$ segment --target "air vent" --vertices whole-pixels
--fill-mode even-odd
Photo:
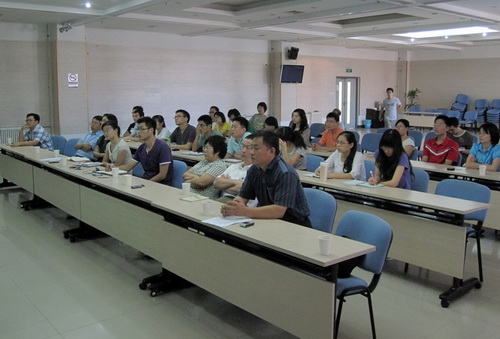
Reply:
[[[423,20],[427,18],[425,18],[408,15],[396,13],[391,13],[393,14],[389,14],[370,16],[348,19],[333,21],[331,21],[332,24],[336,24],[344,26],[366,24],[378,24],[400,22],[405,22],[419,20]]]

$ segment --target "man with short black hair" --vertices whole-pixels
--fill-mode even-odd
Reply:
[[[191,150],[193,142],[196,136],[196,128],[188,124],[190,120],[190,114],[186,110],[180,109],[176,111],[174,118],[177,127],[170,136],[171,143],[176,145],[173,148],[184,150]]]
[[[79,140],[75,146],[76,151],[75,155],[81,157],[85,157],[91,160],[97,160],[94,156],[93,151],[95,147],[98,140],[103,134],[101,127],[102,115],[95,115],[92,119],[90,126],[91,132],[87,133],[84,137]]]
[[[459,120],[455,117],[449,117],[449,121],[450,125],[449,128],[448,137],[459,145],[459,151],[462,156],[462,164],[466,162],[467,158],[474,143],[474,139],[472,135],[467,131],[463,130],[460,126]]]
[[[451,164],[458,162],[459,148],[458,144],[447,136],[450,124],[448,115],[438,115],[434,121],[434,131],[436,135],[436,138],[432,138],[426,141],[424,145],[422,160],[420,161],[440,164],[453,165]]]
[[[19,141],[10,145],[14,147],[21,146],[39,146],[43,149],[53,150],[53,146],[51,137],[45,129],[39,124],[40,120],[40,116],[35,113],[28,113],[26,117],[25,124],[23,124],[19,132]],[[24,129],[28,129],[26,133]]]
[[[214,135],[223,136],[220,132],[212,129],[212,118],[208,115],[203,115],[198,118],[198,124],[196,130],[196,135],[192,145],[192,151],[198,152],[202,151],[202,149],[208,137]]]
[[[273,219],[280,219],[311,228],[310,221],[308,217],[310,213],[306,198],[297,172],[291,165],[287,164],[279,154],[279,139],[275,133],[268,131],[258,131],[253,139],[251,153],[253,166],[248,169],[247,174],[238,196],[233,200],[222,206],[221,210],[222,216],[244,216],[252,218]],[[248,207],[247,204],[250,199],[258,199],[258,207]]]
[[[138,130],[138,120],[143,117],[145,116],[144,111],[142,106],[134,106],[132,110],[133,123],[131,123],[123,135],[124,140],[135,141],[139,141]]]
[[[249,124],[248,120],[243,117],[237,117],[232,121],[231,132],[230,130],[231,136],[228,142],[228,146],[226,158],[230,158],[241,159],[241,152],[243,141],[251,132],[247,132]]]
[[[326,151],[334,152],[337,148],[337,141],[338,137],[344,130],[340,127],[339,122],[339,118],[340,120],[338,113],[331,112],[326,115],[325,129],[319,142],[312,145],[313,150]]]

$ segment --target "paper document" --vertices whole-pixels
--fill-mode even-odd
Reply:
[[[342,182],[344,184],[356,186],[368,187],[369,188],[383,187],[385,185],[380,184],[374,185],[369,184],[367,181],[355,180],[351,180]]]
[[[200,156],[205,154],[202,152],[186,151],[188,152],[181,152],[181,154],[187,155],[191,155]]]
[[[226,162],[231,163],[237,163],[243,161],[239,159],[230,158],[226,158],[228,159],[222,159]]]
[[[187,196],[180,199],[181,200],[191,202],[203,200],[208,199],[208,197],[200,195],[193,195],[191,196]]]
[[[91,160],[88,158],[84,157],[72,156],[74,157],[69,157],[68,160],[75,162],[88,162]]]
[[[216,226],[222,227],[226,227],[235,224],[248,221],[252,221],[252,219],[251,218],[243,217],[235,217],[233,216],[229,217],[216,217],[201,221],[205,223]]]
[[[112,171],[98,170],[100,171],[94,171],[97,173],[111,176],[112,175]],[[128,173],[127,171],[123,170],[119,170],[119,175]]]
[[[303,176],[307,177],[320,178],[319,176],[314,173],[306,173],[308,174],[303,174]]]
[[[83,167],[94,167],[102,165],[102,162],[85,162],[80,165]]]
[[[58,163],[61,159],[60,157],[56,157],[52,158],[49,158],[41,159],[42,162],[54,163]]]

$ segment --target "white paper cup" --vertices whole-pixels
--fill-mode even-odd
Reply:
[[[112,176],[114,179],[118,179],[119,175],[119,168],[114,167],[110,170],[112,171]]]
[[[486,175],[486,171],[487,165],[479,165],[479,175],[484,176]]]
[[[65,157],[61,157],[61,158],[60,162],[61,166],[66,167],[67,165],[67,158]]]
[[[320,165],[320,180],[323,181],[327,181],[328,171],[328,163],[326,162],[321,162]]]
[[[185,195],[189,195],[191,192],[191,184],[189,183],[182,183],[182,194]]]
[[[128,174],[124,174],[126,175],[122,175],[124,185],[128,187],[130,187],[132,184],[132,175]]]
[[[54,157],[59,157],[60,155],[60,150],[54,150]]]
[[[332,241],[333,237],[329,235],[320,235],[322,236],[318,236],[320,252],[321,255],[326,255],[324,256],[330,255],[331,251]]]
[[[34,146],[35,153],[38,154],[40,153],[40,146]]]
[[[9,145],[13,143],[13,139],[11,138],[7,138],[7,144],[9,144]]]
[[[211,201],[204,201],[202,204],[203,211],[203,215],[206,216],[207,216],[211,215],[213,206]]]

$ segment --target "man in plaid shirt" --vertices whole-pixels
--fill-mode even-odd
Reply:
[[[43,149],[53,150],[53,147],[51,137],[45,129],[39,124],[40,120],[40,116],[35,113],[27,113],[25,124],[21,128],[19,132],[19,142],[14,143],[10,146],[39,146]],[[25,133],[25,129],[28,129]]]

